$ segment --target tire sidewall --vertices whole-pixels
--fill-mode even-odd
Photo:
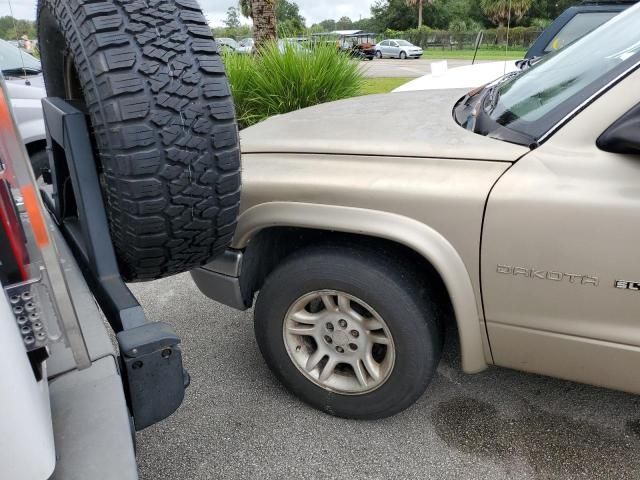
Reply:
[[[321,255],[311,253],[286,264],[275,272],[260,293],[256,307],[255,327],[256,335],[260,348],[268,364],[289,390],[317,408],[335,415],[351,418],[380,418],[392,415],[406,408],[420,396],[431,378],[439,357],[439,331],[432,322],[426,321],[418,306],[420,302],[393,280],[383,273],[384,268],[379,265],[366,265],[363,261],[326,252],[325,262],[332,267],[323,269]],[[295,366],[286,349],[283,338],[283,324],[285,316],[293,302],[307,293],[324,288],[348,293],[360,299],[372,307],[385,321],[391,333],[395,346],[395,361],[392,373],[385,383],[373,391],[359,395],[348,395],[326,390],[313,383]],[[354,270],[358,272],[359,281],[352,276]]]

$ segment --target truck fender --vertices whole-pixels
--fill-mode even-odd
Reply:
[[[467,373],[477,373],[488,367],[485,358],[481,331],[482,323],[476,304],[473,288],[468,272],[459,254],[446,238],[429,226],[407,217],[389,212],[349,207],[291,202],[268,202],[249,208],[240,216],[232,247],[242,250],[258,232],[268,227],[294,227],[336,231],[378,237],[405,245],[424,257],[439,273],[448,291],[454,311],[459,332],[463,370]]]

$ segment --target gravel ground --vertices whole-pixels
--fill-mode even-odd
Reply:
[[[131,286],[151,319],[172,323],[183,338],[184,360],[193,380],[183,405],[172,417],[136,435],[141,479],[327,479],[338,478],[365,479],[625,479],[640,478],[640,397],[493,367],[476,376],[460,373],[457,345],[450,334],[445,355],[434,380],[423,397],[412,408],[392,418],[374,422],[352,421],[334,418],[310,408],[287,393],[265,366],[253,338],[251,312],[235,312],[201,295],[187,274],[150,283]]]

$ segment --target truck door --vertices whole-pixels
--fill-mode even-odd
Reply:
[[[513,166],[494,187],[487,204],[481,251],[481,279],[487,331],[495,364],[630,391],[640,391],[640,375],[630,366],[640,360],[640,159],[639,153],[616,153],[599,148],[597,141],[608,128],[626,114],[639,136],[640,109],[634,105],[639,99],[635,93],[640,74],[636,71],[581,112],[544,143]]]

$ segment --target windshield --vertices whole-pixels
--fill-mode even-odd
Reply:
[[[25,52],[3,40],[0,40],[0,68],[3,73],[12,72],[16,70],[22,70],[24,66],[28,73],[39,72],[41,71],[41,66],[38,60]]]
[[[411,46],[413,45],[409,42],[405,40],[396,40],[399,46]]]
[[[493,120],[503,127],[523,133],[537,140],[574,110],[619,76],[640,62],[640,5],[637,5],[566,48],[545,58],[531,68],[516,76],[501,82],[483,100],[483,111]]]

